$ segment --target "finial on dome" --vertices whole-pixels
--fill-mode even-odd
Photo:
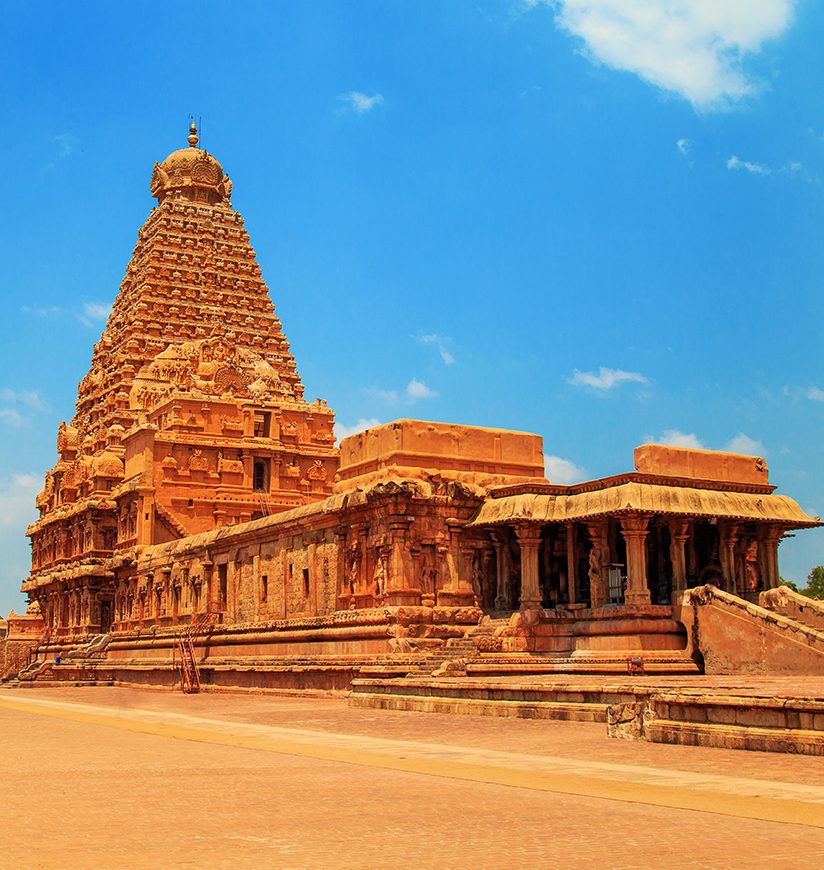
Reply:
[[[190,128],[189,133],[188,140],[190,147],[194,148],[198,145],[199,138],[197,134],[197,127],[193,120],[192,120],[190,124]]]

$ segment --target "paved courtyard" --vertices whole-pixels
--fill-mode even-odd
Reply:
[[[343,699],[217,694],[186,696],[168,691],[54,688],[0,691],[0,721],[4,792],[0,807],[0,866],[19,868],[163,867],[294,868],[554,866],[627,868],[648,867],[820,867],[824,861],[824,759],[608,740],[602,725],[348,709]]]

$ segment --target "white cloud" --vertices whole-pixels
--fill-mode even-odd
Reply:
[[[37,391],[21,391],[3,387],[0,391],[0,401],[4,406],[0,407],[0,422],[18,428],[28,422],[28,417],[20,411],[21,407],[29,411],[41,411],[46,410],[48,406],[42,399]]]
[[[29,314],[38,317],[48,317],[65,313],[64,309],[59,306],[47,306],[43,307],[39,306],[33,306],[23,305],[20,309],[22,313]]]
[[[371,428],[381,425],[381,421],[375,418],[359,418],[356,423],[351,426],[346,426],[337,422],[334,425],[334,434],[338,442],[349,436],[357,434]]]
[[[16,408],[2,408],[0,411],[0,421],[4,422],[13,427],[18,428],[24,425],[27,420]]]
[[[572,377],[568,378],[568,383],[577,386],[586,386],[597,390],[606,391],[610,390],[624,382],[648,383],[648,378],[640,373],[608,368],[600,367],[597,374],[593,372],[585,372],[574,370]]]
[[[811,400],[816,401],[824,402],[824,391],[820,388],[815,386],[811,386],[806,392],[806,397]]]
[[[357,91],[352,91],[338,97],[340,100],[346,102],[353,111],[357,114],[363,114],[371,111],[377,106],[383,103],[384,99],[380,93],[376,93],[370,96],[364,93]]]
[[[766,165],[753,162],[740,160],[736,155],[732,155],[726,162],[727,168],[731,170],[742,170],[751,174],[766,175],[771,174],[771,169]]]
[[[676,141],[676,147],[680,153],[684,156],[688,156],[691,150],[692,146],[691,141],[684,138],[681,138]]]
[[[389,402],[397,402],[400,398],[400,393],[396,390],[385,390],[378,388],[371,388],[366,392],[378,399]]]
[[[411,379],[406,388],[406,395],[408,400],[413,402],[422,399],[435,398],[438,394],[427,386],[424,382],[416,379]]]
[[[454,356],[449,350],[447,345],[452,342],[450,338],[436,334],[416,336],[418,341],[425,344],[432,344],[436,345],[439,354],[444,364],[449,365],[454,364],[455,360]]]
[[[755,81],[745,71],[743,63],[747,55],[759,52],[766,41],[780,37],[791,25],[795,0],[639,0],[526,0],[527,9],[543,5],[552,8],[558,26],[582,40],[588,57],[612,68],[630,72],[662,90],[676,94],[703,110],[722,109],[754,93],[757,89]]]
[[[0,390],[0,401],[8,402],[14,404],[22,404],[35,410],[46,410],[47,406],[36,391],[18,391],[8,388],[4,388]]]
[[[76,137],[69,133],[62,133],[54,137],[55,141],[59,147],[61,157],[66,157],[72,154],[79,143],[79,141]]]
[[[42,485],[42,479],[36,474],[17,473],[9,479],[0,479],[0,526],[5,528],[17,526],[23,527],[36,518],[35,498]]]
[[[646,442],[693,449],[706,449],[698,437],[693,433],[685,433],[675,429],[669,429],[664,431],[660,437],[656,438],[647,437]]]
[[[57,147],[57,153],[55,157],[45,165],[44,169],[49,172],[55,170],[59,162],[71,156],[79,145],[79,141],[75,136],[67,132],[56,135],[53,140]]]
[[[586,471],[571,461],[558,456],[550,455],[545,455],[544,460],[545,472],[546,477],[553,483],[562,484],[570,484],[579,482],[586,479]]]
[[[413,377],[409,382],[402,393],[397,390],[386,390],[378,388],[371,388],[368,390],[369,394],[383,401],[391,403],[397,403],[401,401],[408,403],[413,403],[419,400],[433,398],[437,397],[438,393],[430,388],[426,383]]]
[[[78,314],[78,318],[86,327],[92,327],[98,324],[106,321],[111,311],[111,304],[106,304],[83,302],[82,312]]]
[[[759,456],[766,456],[766,451],[762,442],[751,438],[744,433],[739,433],[728,442],[723,449],[730,452]]]

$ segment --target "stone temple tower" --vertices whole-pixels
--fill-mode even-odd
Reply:
[[[193,123],[187,147],[173,152],[153,169],[150,187],[158,203],[143,226],[104,332],[95,347],[90,370],[79,385],[75,417],[58,428],[58,462],[47,474],[37,502],[41,518],[27,530],[32,542],[32,572],[22,587],[40,606],[48,628],[62,634],[105,630],[111,619],[111,597],[116,572],[128,567],[141,547],[169,541],[309,503],[329,496],[339,460],[332,431],[333,413],[322,400],[307,404],[293,357],[274,310],[241,217],[230,205],[232,184],[218,160],[201,147]]]

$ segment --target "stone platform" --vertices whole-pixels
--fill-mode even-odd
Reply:
[[[554,678],[521,676],[508,678],[447,678],[355,679],[349,701],[351,707],[535,719],[547,719],[605,723],[611,737],[666,743],[817,755],[824,755],[824,678],[656,677],[570,677]]]

